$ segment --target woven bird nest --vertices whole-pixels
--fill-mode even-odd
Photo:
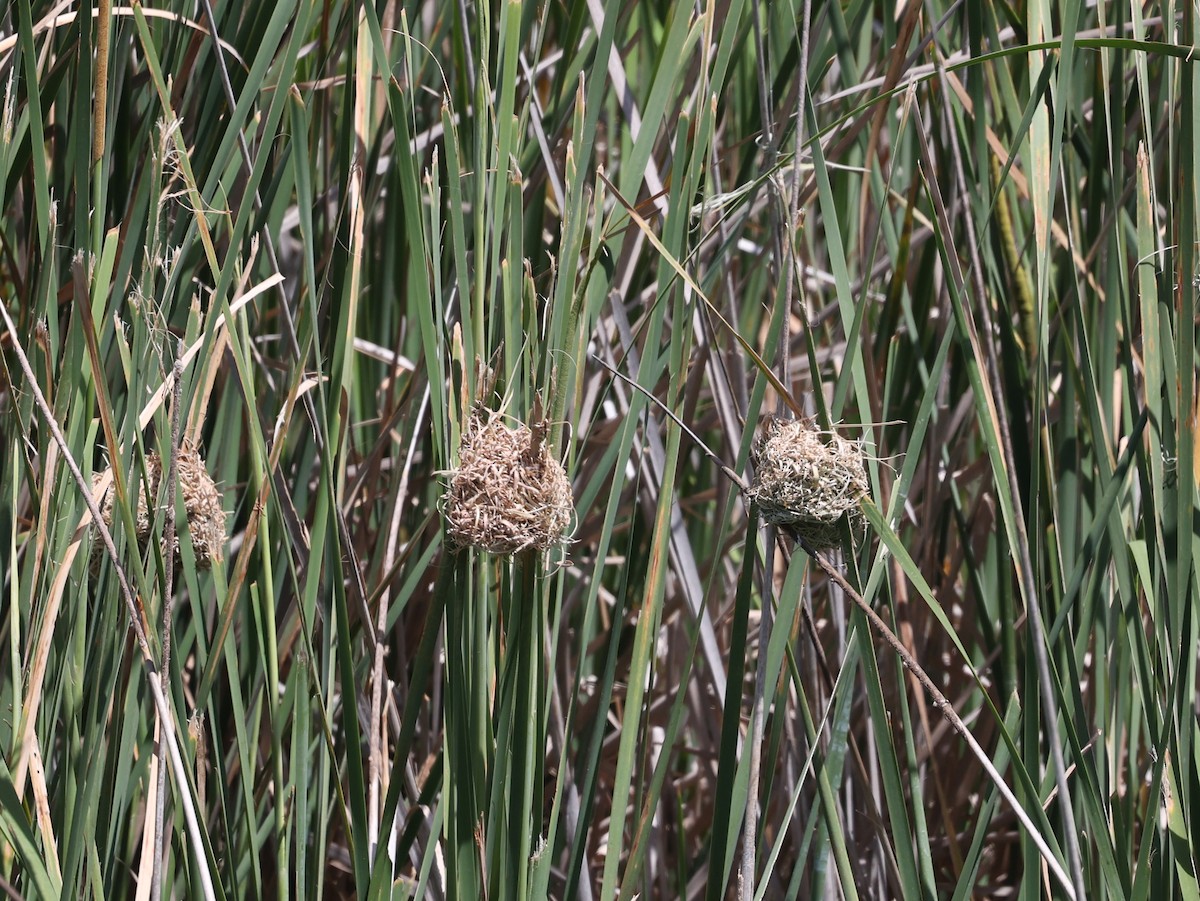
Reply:
[[[185,443],[180,449],[177,461],[178,489],[183,498],[187,516],[188,528],[198,569],[209,569],[213,562],[222,560],[226,531],[226,517],[220,492],[208,472],[204,461],[195,449]],[[138,500],[135,515],[136,530],[139,547],[144,551],[148,545],[154,525],[156,509],[148,502],[145,483],[137,478]],[[146,460],[146,480],[153,503],[158,504],[164,465],[158,454],[148,454]],[[97,499],[105,524],[112,528],[115,491],[111,483],[102,497]],[[97,540],[93,545],[91,564],[94,572],[105,554],[103,544]],[[176,561],[180,561],[180,539],[177,529],[173,549]],[[101,474],[93,474],[93,492],[101,478]]]
[[[498,412],[474,411],[468,419],[461,440],[458,468],[449,472],[449,487],[442,504],[450,547],[456,550],[471,547],[498,555],[510,555],[530,549],[544,550],[562,543],[574,516],[571,486],[563,468],[544,442],[546,423],[537,422],[532,430],[522,423],[510,428]]]
[[[840,525],[844,518],[850,526],[852,534],[861,534],[866,524],[857,502],[869,489],[860,445],[834,433],[821,431],[808,421],[772,419],[767,421],[754,446],[755,479],[747,495],[758,505],[766,522],[785,527],[817,549],[840,546]]]

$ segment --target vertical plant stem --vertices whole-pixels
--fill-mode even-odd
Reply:
[[[749,787],[747,792],[746,813],[743,833],[742,854],[739,878],[739,898],[745,901],[754,897],[754,883],[758,813],[758,790],[761,774],[761,749],[764,735],[767,656],[766,650],[769,644],[774,620],[774,612],[765,594],[760,610],[759,638],[754,696],[749,730],[744,748],[750,755]],[[771,567],[768,563],[766,578],[771,579]],[[773,547],[773,543],[767,543],[767,548]]]
[[[171,413],[171,429],[169,467],[166,475],[167,498],[163,541],[164,569],[161,634],[162,651],[161,656],[160,683],[169,703],[171,696],[170,664],[171,654],[174,565],[176,534],[176,502],[181,423],[183,356],[184,348],[181,341],[173,365],[173,401]],[[169,722],[160,722],[156,754],[158,779],[155,816],[154,865],[151,889],[151,901],[159,901],[162,895],[166,770],[163,764],[162,745],[164,732],[171,727]],[[157,492],[161,490],[164,475],[160,464],[159,484],[153,488]]]
[[[521,608],[513,623],[516,633],[507,635],[508,652],[519,654],[514,703],[516,718],[511,763],[513,775],[508,838],[515,856],[516,893],[513,897],[523,897],[527,886],[532,839],[531,830],[535,821],[532,805],[535,781],[541,778],[539,762],[544,756],[540,751],[541,720],[538,701],[541,634],[541,605],[538,552],[526,551],[517,555],[514,564],[515,571],[513,605]]]
[[[801,37],[795,129],[794,177],[783,181],[790,187],[786,194],[781,194],[779,184],[772,182],[771,189],[775,202],[770,205],[774,217],[775,256],[782,280],[776,303],[783,303],[790,312],[797,283],[797,229],[800,208],[799,167],[804,132],[805,108],[808,91],[807,78],[808,32],[811,0],[805,0],[801,21]],[[759,653],[748,745],[750,756],[750,774],[739,883],[739,895],[743,900],[753,898],[758,814],[758,792],[765,713],[766,649],[769,645],[773,623],[773,611],[769,603],[763,603],[759,628]],[[759,93],[764,117],[765,168],[773,171],[778,160],[777,141],[771,119],[773,103],[765,72],[766,45],[763,40],[760,4],[754,3],[752,9],[757,48]],[[779,345],[779,377],[784,386],[791,386],[790,329],[791,315],[784,315],[783,338]],[[765,547],[774,548],[773,527],[769,527]],[[768,581],[772,578],[772,566],[768,563],[763,578]],[[778,399],[779,412],[783,411],[785,400],[782,395]]]
[[[770,594],[764,589],[760,612],[758,657],[749,728],[743,750],[750,754],[749,774],[738,881],[738,896],[741,901],[753,898],[761,757],[765,709],[766,649],[769,643],[774,613],[766,599]],[[751,12],[755,42],[756,71],[760,112],[763,121],[764,167],[768,172],[775,168],[778,154],[773,118],[773,99],[766,73],[767,51],[761,19],[763,12],[761,3],[751,3]],[[791,267],[785,264],[792,246],[792,241],[784,237],[779,204],[773,202],[769,207],[772,213],[775,248],[775,265],[784,269],[780,291],[774,302],[791,305]],[[784,337],[779,346],[779,375],[784,386],[790,383],[790,358],[787,322],[791,317],[785,317]],[[766,588],[773,576],[769,562],[762,576]],[[779,189],[772,182],[768,189],[775,194]],[[773,547],[774,542],[768,537],[767,547]],[[782,408],[783,401],[780,397],[777,402]]]
[[[451,568],[453,576],[443,587],[446,592],[446,660],[444,797],[447,805],[447,878],[451,897],[468,898],[483,897],[485,883],[480,864],[484,852],[481,813],[484,788],[484,761],[479,739],[482,732],[488,733],[487,724],[479,722],[481,709],[486,715],[486,696],[480,698],[476,695],[487,690],[476,677],[482,662],[474,658],[487,650],[486,636],[478,636],[478,619],[474,609],[487,603],[486,597],[479,597],[472,582],[475,573],[470,550],[448,553],[442,565]]]

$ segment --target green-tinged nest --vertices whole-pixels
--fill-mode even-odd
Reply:
[[[785,527],[817,549],[840,546],[840,526],[843,519],[848,522],[852,534],[860,535],[866,526],[858,502],[869,489],[860,445],[833,433],[822,432],[806,421],[769,418],[754,445],[755,479],[747,495],[758,505],[766,522]]]
[[[513,428],[506,425],[500,413],[475,411],[469,417],[462,436],[458,468],[449,472],[449,487],[442,503],[450,546],[454,549],[471,547],[498,555],[510,555],[531,549],[544,550],[562,543],[574,516],[571,486],[564,470],[544,442],[545,423],[535,424],[534,431],[522,423]]]
[[[178,490],[182,496],[187,516],[188,528],[197,566],[201,569],[209,569],[214,561],[223,559],[223,549],[226,536],[226,518],[219,490],[208,472],[204,461],[195,449],[185,444],[179,451],[177,462]],[[146,482],[155,505],[160,502],[160,484],[164,469],[163,462],[157,454],[148,454],[146,460],[146,481],[135,479],[138,496],[135,518],[138,545],[143,552],[148,545],[155,520],[155,510],[147,500]],[[97,499],[105,524],[112,528],[115,491],[110,482],[102,498]],[[103,544],[97,536],[92,549],[92,568],[97,569],[105,553]],[[177,529],[173,550],[176,562],[180,561],[180,538]],[[93,474],[93,492],[101,478],[101,474]]]

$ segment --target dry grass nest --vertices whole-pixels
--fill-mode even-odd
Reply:
[[[809,421],[772,419],[767,421],[754,446],[755,478],[748,495],[758,506],[766,522],[788,528],[816,549],[840,546],[840,524],[844,517],[856,536],[865,530],[865,521],[858,505],[859,499],[869,491],[860,444],[836,434],[819,430]]]
[[[450,547],[456,550],[471,547],[498,555],[512,555],[529,549],[544,550],[563,542],[574,517],[571,485],[562,466],[544,442],[546,424],[508,426],[499,412],[475,411],[468,418],[461,440],[458,468],[449,472],[449,487],[442,504]]]
[[[220,492],[208,472],[204,460],[194,448],[186,444],[179,451],[177,463],[178,487],[186,509],[188,528],[198,569],[209,569],[213,562],[222,560],[226,531],[226,517]],[[148,502],[146,489],[148,481],[149,496],[156,505],[160,500],[160,485],[164,471],[163,462],[157,454],[148,454],[146,460],[146,483],[137,478],[138,500],[135,516],[138,545],[143,552],[148,545],[157,512]],[[111,482],[101,498],[97,499],[105,524],[112,527],[115,492]],[[97,538],[93,543],[91,564],[94,572],[105,555],[103,543]],[[173,550],[176,562],[180,561],[180,538],[177,529]],[[93,492],[101,478],[102,474],[93,474]]]

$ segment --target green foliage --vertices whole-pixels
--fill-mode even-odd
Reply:
[[[0,332],[0,888],[17,897],[173,897],[552,898],[1041,897],[1198,898],[1197,491],[1197,32],[1190,6],[1165,23],[1125,4],[615,3],[199,4],[77,9],[19,0],[0,11],[0,299],[12,322]],[[537,426],[573,484],[577,521],[567,546],[503,559],[445,544],[439,507],[467,416],[479,407]],[[746,506],[753,434],[766,413],[805,415],[860,442],[868,458],[867,534],[816,562]],[[198,566],[180,484],[155,498],[154,535],[178,529],[179,554],[136,539],[137,497],[182,440],[200,448],[229,516],[225,560]],[[113,554],[92,527],[83,489],[111,469]],[[982,750],[951,729],[929,684],[945,695]]]

